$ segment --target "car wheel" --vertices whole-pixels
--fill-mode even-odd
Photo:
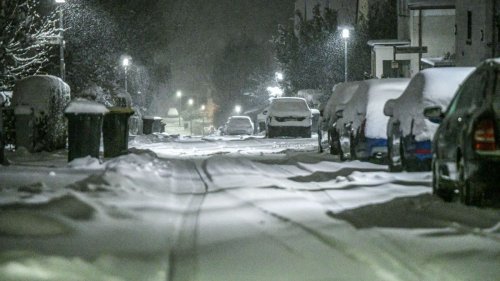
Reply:
[[[484,194],[481,187],[481,184],[473,182],[473,181],[465,176],[465,162],[462,157],[459,163],[459,172],[458,187],[460,195],[460,201],[466,205],[477,206],[482,206],[483,204]]]
[[[349,140],[350,139],[349,145],[350,157],[351,160],[356,160],[357,158],[355,150],[356,145],[354,144],[356,143],[355,140],[356,140],[353,134],[351,133]]]
[[[436,163],[432,163],[432,189],[433,195],[440,197],[443,201],[450,202],[452,201],[453,197],[453,190],[444,187],[443,182],[442,182],[438,167]]]
[[[399,172],[403,171],[401,163],[400,146],[399,138],[398,137],[393,135],[388,140],[388,161],[389,171],[392,172]]]
[[[335,155],[337,155],[341,153],[340,140],[339,135],[335,132],[330,131],[328,132],[329,136],[330,150],[330,154]]]

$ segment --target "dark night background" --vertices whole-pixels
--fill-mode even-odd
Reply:
[[[75,94],[95,85],[102,87],[105,92],[114,93],[122,91],[124,73],[120,64],[122,55],[130,55],[133,64],[128,75],[129,91],[135,103],[144,106],[148,114],[165,115],[169,107],[176,107],[175,91],[182,90],[184,98],[193,97],[198,105],[212,98],[222,111],[232,106],[249,86],[249,79],[256,73],[271,77],[276,69],[276,63],[273,58],[272,36],[276,34],[278,24],[285,24],[293,19],[295,1],[289,0],[161,0],[157,1],[127,0],[68,0],[64,6],[67,81]],[[54,50],[53,63],[48,72],[58,73],[57,50]],[[47,11],[55,9],[54,4],[45,2],[44,7]]]

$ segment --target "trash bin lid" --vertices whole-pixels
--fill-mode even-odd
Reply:
[[[74,100],[67,106],[65,110],[65,114],[88,114],[103,115],[109,112],[109,110],[103,105],[99,103],[92,101],[84,99],[79,98]]]

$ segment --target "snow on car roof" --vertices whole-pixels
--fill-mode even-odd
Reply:
[[[408,134],[411,127],[411,121],[414,120],[413,133],[418,141],[423,140],[431,139],[437,126],[426,122],[423,113],[424,108],[431,106],[440,106],[444,111],[451,101],[460,85],[470,74],[476,68],[470,67],[449,67],[445,68],[430,68],[420,72],[415,75],[406,89],[400,97],[396,99],[393,111],[393,117],[401,122],[401,128],[404,134]]]
[[[365,136],[372,138],[386,138],[387,123],[389,118],[383,114],[383,108],[387,100],[399,97],[403,92],[411,80],[407,78],[393,78],[391,79],[375,79],[365,80],[361,82],[357,90],[351,100],[348,102],[344,111],[344,121],[352,121],[355,128],[359,127],[362,121],[366,118],[366,125]]]
[[[333,87],[332,94],[325,107],[323,114],[324,119],[329,121],[330,125],[337,119],[335,113],[337,111],[344,108],[346,103],[351,99],[358,88],[361,81],[356,81],[352,82],[342,83],[337,84]]]

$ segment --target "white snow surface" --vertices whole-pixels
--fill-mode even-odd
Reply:
[[[451,67],[447,68],[430,68],[417,73],[412,79],[403,94],[395,100],[395,104],[391,121],[400,120],[400,127],[404,136],[410,134],[412,120],[414,120],[413,133],[416,141],[420,141],[431,140],[439,124],[432,123],[424,117],[423,112],[426,107],[436,106],[440,106],[444,112],[448,106],[462,82],[470,75],[475,68],[471,67]]]
[[[390,99],[398,98],[403,92],[408,85],[411,79],[403,78],[393,78],[389,79],[372,79],[362,81],[351,99],[346,105],[343,113],[342,124],[351,122],[355,132],[366,118],[365,136],[369,138],[377,138],[386,139],[387,125],[389,118],[383,114],[383,109],[386,102]],[[338,124],[336,126],[342,126]]]
[[[103,115],[109,112],[109,110],[103,105],[94,101],[92,101],[85,99],[78,98],[72,101],[71,101],[69,105],[65,108],[65,113],[82,114],[86,113],[89,114],[99,114]]]
[[[497,280],[500,273],[498,258],[500,254],[500,211],[496,209],[477,209],[454,203],[445,203],[430,195],[431,173],[389,173],[386,166],[356,161],[339,163],[332,155],[315,153],[315,139],[276,139],[215,137],[198,138],[174,137],[159,134],[135,139],[130,144],[132,153],[102,163],[92,158],[76,159],[68,165],[58,160],[66,154],[50,154],[6,153],[13,164],[0,168],[0,279],[10,281],[49,280],[159,280],[467,280]]]

